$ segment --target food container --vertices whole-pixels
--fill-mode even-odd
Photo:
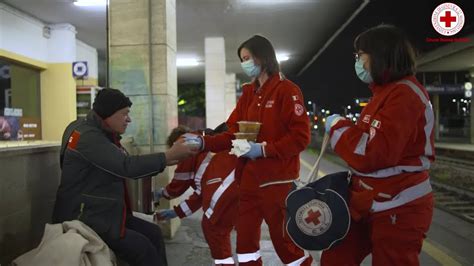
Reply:
[[[201,147],[201,142],[198,141],[200,140],[194,139],[189,139],[185,140],[185,142],[186,145],[196,149],[200,149]]]
[[[250,121],[238,121],[239,128],[239,132],[242,133],[259,133],[260,127],[262,123],[258,122]]]
[[[257,140],[258,133],[244,133],[238,132],[240,133],[234,133],[236,139],[246,139],[247,141],[251,141],[256,142]]]

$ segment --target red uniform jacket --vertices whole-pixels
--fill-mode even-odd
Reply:
[[[382,201],[389,199],[405,189],[425,181],[428,177],[428,171],[430,164],[434,159],[434,115],[427,91],[414,77],[410,76],[402,80],[382,86],[371,85],[373,96],[368,104],[363,110],[356,124],[344,119],[337,122],[331,129],[330,136],[331,145],[335,152],[347,162],[353,173],[352,186],[356,191],[361,187],[372,187],[374,191],[383,193],[376,196],[375,200]]]
[[[235,179],[235,171],[237,162],[237,158],[233,155],[229,155],[229,150],[214,154],[210,153],[201,153],[207,154],[200,164],[196,171],[195,177],[200,174],[201,178],[194,178],[196,183],[198,179],[200,184],[196,184],[194,193],[186,200],[173,208],[180,218],[188,217],[202,206],[206,216],[213,224],[220,218],[222,213],[228,208],[237,207],[238,189]],[[204,172],[202,172],[206,164]]]
[[[243,85],[243,93],[227,122],[229,128],[227,132],[213,136],[205,136],[204,149],[216,152],[231,148],[231,141],[234,137],[233,133],[238,132],[238,121],[257,121],[262,123],[256,142],[267,142],[264,148],[264,157],[253,160],[247,160],[242,171],[243,176],[252,175],[262,186],[286,182],[290,182],[299,176],[299,153],[306,148],[310,140],[310,130],[309,121],[304,104],[304,100],[301,92],[297,85],[277,74],[272,76],[257,91],[255,83]]]
[[[163,190],[163,196],[168,199],[179,197],[181,195],[190,187],[194,188],[194,193],[186,200],[174,208],[177,214],[182,218],[190,215],[201,207],[201,180],[204,173],[209,164],[213,154],[209,152],[203,152],[186,160],[178,164],[173,179]]]

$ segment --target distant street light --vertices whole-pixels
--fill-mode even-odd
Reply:
[[[465,90],[471,90],[473,86],[471,82],[466,82],[464,85]]]

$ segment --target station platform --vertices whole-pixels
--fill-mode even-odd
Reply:
[[[432,225],[423,246],[420,256],[420,265],[426,265],[430,266],[445,265],[455,266],[464,265],[474,265],[474,259],[474,225],[438,209],[435,209]],[[201,223],[202,211],[198,211],[191,216],[182,220],[182,224],[173,240],[167,240],[167,249],[168,261],[170,266],[186,265],[213,265],[213,261],[210,255],[209,249],[203,235],[200,223]],[[275,252],[270,239],[268,228],[265,224],[263,224],[260,244],[262,257],[264,265],[273,266],[278,266],[283,265]],[[301,176],[306,176],[315,160],[315,155],[307,151],[301,154]],[[344,170],[344,168],[328,160],[323,160],[320,169],[320,174],[324,175],[330,173]],[[314,260],[312,265],[319,265],[321,252],[310,252]],[[371,265],[371,256],[369,255],[361,265]],[[233,249],[235,253],[235,244],[236,236],[234,231],[232,237]]]
[[[436,141],[435,146],[436,155],[444,156],[449,157],[456,159],[460,159],[465,160],[474,161],[474,144],[464,143],[442,142],[437,142]]]
[[[474,154],[474,144],[458,143],[439,142],[436,142],[435,144],[435,148],[437,149],[452,150],[469,152],[473,152]]]

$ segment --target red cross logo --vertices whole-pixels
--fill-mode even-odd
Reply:
[[[451,28],[451,22],[456,22],[456,16],[451,16],[451,11],[446,11],[445,14],[445,16],[442,16],[440,17],[440,21],[445,23],[445,27],[449,28],[450,26]]]
[[[437,6],[433,11],[431,19],[433,27],[436,31],[442,35],[447,36],[451,36],[456,34],[462,30],[465,21],[465,17],[463,12],[461,8],[455,4],[451,3],[444,3]]]
[[[318,225],[320,223],[319,218],[321,215],[321,214],[319,210],[315,212],[311,209],[308,213],[308,215],[305,219],[306,223],[308,223],[308,224],[312,222],[314,225]]]

